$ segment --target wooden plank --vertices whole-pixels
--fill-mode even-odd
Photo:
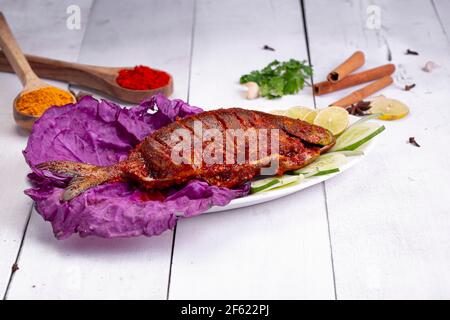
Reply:
[[[2,102],[2,108],[0,108],[0,144],[2,148],[0,155],[0,166],[2,170],[2,179],[4,183],[0,186],[0,290],[2,298],[11,276],[11,268],[16,259],[24,231],[31,209],[32,201],[23,194],[23,190],[29,187],[25,177],[29,170],[22,156],[22,151],[25,147],[27,139],[27,134],[18,130],[13,119],[12,108],[12,102],[22,87],[16,76],[11,74],[1,73],[0,78],[0,98]],[[62,59],[75,60],[78,54],[85,27],[85,23],[92,1],[86,0],[77,2],[81,9],[81,30],[72,30],[66,29],[66,9],[73,1],[10,1],[0,0],[0,8],[4,13],[18,41],[25,52]],[[56,85],[63,86],[65,84],[51,82]]]
[[[326,73],[356,49],[366,52],[366,69],[388,62],[389,51],[398,69],[395,76],[395,85],[383,91],[384,95],[404,101],[411,108],[411,114],[403,120],[383,124],[387,127],[373,153],[360,165],[326,183],[337,292],[337,299],[450,298],[450,276],[448,272],[450,264],[450,233],[450,206],[446,200],[450,189],[450,172],[447,168],[450,158],[450,152],[445,146],[450,133],[450,115],[448,111],[448,84],[450,80],[449,46],[431,3],[427,1],[306,1],[306,11],[312,61],[316,68],[315,82],[324,80]],[[381,28],[368,29],[367,20],[375,8],[369,5],[374,5],[381,10]],[[318,106],[324,106],[347,92],[340,92],[317,98]],[[421,71],[422,66],[430,60],[442,66],[431,73]],[[415,136],[421,148],[410,145],[406,142],[410,136]],[[404,55],[408,48],[419,52],[418,56]],[[403,91],[404,84],[417,84],[411,91]]]
[[[21,270],[15,277],[7,298],[38,298],[97,299],[118,298],[131,299],[135,298],[156,299],[166,299],[172,241],[172,232],[168,232],[158,237],[150,238],[118,239],[80,238],[76,236],[64,241],[54,239],[49,224],[44,222],[41,217],[33,213],[20,261]],[[140,64],[154,66],[167,70],[174,75],[177,97],[185,99],[187,95],[187,85],[190,57],[193,5],[193,1],[128,1],[124,2],[96,1],[91,14],[85,39],[83,43],[79,61],[86,63],[125,66]]]
[[[174,92],[172,97],[186,100],[189,77],[189,72],[194,0],[182,1],[184,0],[156,1],[133,0],[133,1],[121,4],[117,3],[107,5],[105,1],[96,2],[94,8],[101,7],[105,12],[95,9],[96,16],[93,17],[82,48],[79,61],[84,63],[122,67],[134,66],[142,64],[169,72],[174,78]],[[122,106],[127,104],[118,101]]]
[[[450,41],[450,17],[448,16],[448,12],[450,12],[450,2],[446,0],[432,0],[432,4],[433,4],[438,16],[439,20],[446,35],[448,40]]]
[[[177,227],[169,299],[261,298],[334,298],[332,272],[325,206],[321,186],[315,186],[303,192],[261,205],[225,212],[209,214],[180,221]],[[265,110],[288,107],[294,105],[314,105],[310,90],[278,100],[269,101],[264,99],[250,101],[243,99],[243,91],[238,82],[240,76],[252,70],[261,68],[274,59],[285,60],[291,58],[306,59],[307,55],[300,10],[298,1],[232,1],[197,1],[190,97],[191,104],[209,108],[240,106]],[[276,48],[274,52],[261,49],[266,44]]]

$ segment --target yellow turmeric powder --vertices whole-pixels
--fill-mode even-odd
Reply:
[[[16,106],[17,110],[25,114],[40,117],[50,106],[60,106],[68,104],[74,102],[73,97],[70,93],[64,90],[54,87],[45,87],[24,94],[20,96],[16,102]]]

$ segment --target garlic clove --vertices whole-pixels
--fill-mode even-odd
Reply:
[[[259,86],[256,82],[248,82],[244,84],[247,88],[247,93],[246,98],[249,99],[254,99],[258,97],[260,93]]]
[[[432,61],[428,61],[422,69],[423,71],[428,72],[432,72],[436,67],[437,69],[438,65]]]

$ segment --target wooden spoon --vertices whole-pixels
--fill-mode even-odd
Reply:
[[[123,101],[133,103],[139,103],[145,98],[161,92],[164,96],[170,96],[173,92],[173,80],[171,74],[168,84],[159,88],[148,90],[133,90],[121,87],[117,84],[116,79],[120,70],[127,69],[131,69],[134,67],[126,67],[122,68],[114,67],[106,67],[68,62],[30,55],[26,55],[26,58],[35,72],[40,77],[50,79],[63,81],[72,84],[96,90]],[[0,71],[9,72],[13,72],[13,69],[6,58],[4,53],[0,51]]]
[[[38,117],[23,113],[16,108],[16,104],[19,98],[24,94],[32,91],[51,86],[43,81],[34,73],[21,50],[12,33],[2,12],[0,12],[0,46],[3,50],[14,71],[22,82],[24,88],[16,97],[13,104],[13,111],[15,120],[17,125],[26,130],[30,131],[33,124],[38,118]],[[77,100],[71,95],[74,103]]]
[[[25,55],[32,68],[39,77],[62,81],[72,84],[96,90],[117,99],[132,103],[139,103],[145,98],[161,92],[164,96],[170,96],[173,92],[173,77],[169,74],[169,81],[167,85],[159,88],[148,90],[133,90],[121,87],[117,84],[116,79],[120,70],[129,69],[133,69],[133,67],[106,67],[69,62],[30,55]],[[9,72],[14,71],[6,58],[4,53],[0,51],[0,71]]]

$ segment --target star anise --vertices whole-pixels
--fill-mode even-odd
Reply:
[[[369,101],[362,101],[364,100],[360,101],[347,107],[346,110],[350,113],[348,114],[359,116],[364,116],[370,114],[370,113],[366,112],[371,108],[370,103]]]

